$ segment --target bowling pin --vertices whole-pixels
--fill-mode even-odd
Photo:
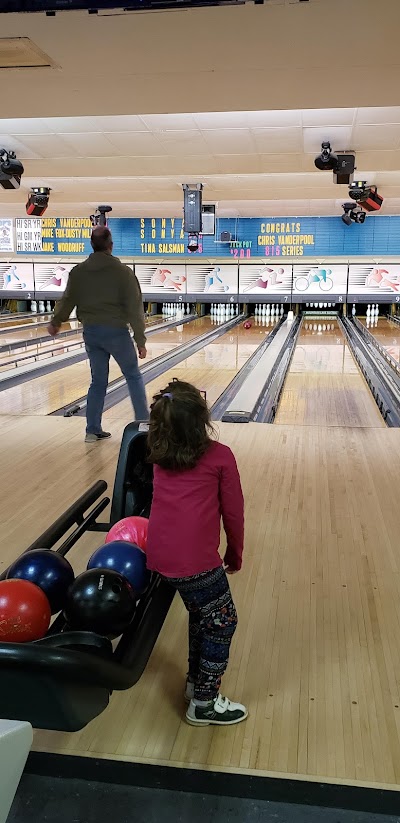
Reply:
[[[51,302],[49,301],[47,301],[46,307],[46,311],[50,313],[52,311]]]
[[[379,306],[380,305],[376,304],[375,315],[377,318],[379,315]]]
[[[275,313],[275,304],[272,304],[271,307],[271,317],[272,319]]]
[[[368,304],[366,315],[366,317],[368,317],[369,318],[371,313],[370,310],[370,304]]]
[[[281,304],[280,315],[282,316],[284,313],[284,308],[283,304]]]
[[[40,300],[39,302],[39,306],[38,306],[40,314],[45,312],[45,305],[43,300]]]
[[[37,313],[37,303],[36,301],[32,301],[31,304],[31,313]]]
[[[355,304],[353,304],[352,311],[352,315],[353,317],[356,316],[356,309]]]

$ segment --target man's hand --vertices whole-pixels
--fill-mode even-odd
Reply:
[[[54,337],[55,336],[57,335],[59,331],[59,327],[58,327],[51,322],[50,322],[47,328],[49,335]]]
[[[227,574],[232,575],[238,573],[239,570],[228,565],[226,566],[225,567],[225,571]]]
[[[139,359],[145,359],[147,355],[147,351],[146,347],[138,347],[138,353]]]

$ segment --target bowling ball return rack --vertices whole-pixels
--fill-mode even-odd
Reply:
[[[62,613],[58,615],[43,639],[29,643],[0,643],[0,714],[3,719],[28,721],[36,728],[73,732],[83,728],[106,708],[113,691],[127,690],[137,683],[144,671],[174,597],[174,590],[158,575],[153,573],[148,589],[138,602],[134,618],[114,647],[109,639],[91,632],[69,631]],[[64,557],[87,531],[107,532],[112,525],[124,517],[134,515],[149,516],[152,498],[152,466],[146,462],[147,428],[145,424],[130,423],[124,430],[117,466],[112,499],[103,496],[108,484],[102,480],[96,482],[41,535],[25,551],[41,548],[55,550]],[[98,521],[99,516],[111,502],[110,522],[104,523]],[[0,578],[5,579],[7,573],[5,569]],[[55,549],[60,540],[64,541]]]

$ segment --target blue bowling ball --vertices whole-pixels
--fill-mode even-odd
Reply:
[[[68,590],[74,580],[74,572],[68,560],[55,552],[50,550],[42,549],[36,549],[23,554],[11,565],[7,573],[7,579],[22,579],[27,580],[40,587],[47,597],[50,604],[52,614],[59,612],[65,606]]]
[[[142,550],[135,544],[122,541],[112,541],[102,546],[96,550],[89,560],[87,569],[107,569],[115,571],[124,576],[129,582],[139,596],[147,587],[150,581],[150,573],[146,567],[146,557]]]

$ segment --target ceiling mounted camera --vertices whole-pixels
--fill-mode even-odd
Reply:
[[[16,153],[0,147],[0,186],[4,189],[17,189],[20,187],[21,177],[24,172],[24,168],[21,162],[16,157]]]
[[[337,155],[332,152],[330,141],[326,141],[322,143],[320,155],[317,156],[314,161],[316,168],[322,171],[331,170],[336,170],[338,165],[338,160]]]
[[[90,218],[92,227],[103,226],[107,226],[107,219],[106,215],[112,211],[112,207],[108,205],[101,205],[96,208],[95,214],[90,215]]]
[[[359,224],[363,224],[365,221],[366,215],[364,211],[360,208],[355,207],[353,202],[347,202],[341,205],[344,212],[341,218],[346,225],[350,226],[352,222]]]

